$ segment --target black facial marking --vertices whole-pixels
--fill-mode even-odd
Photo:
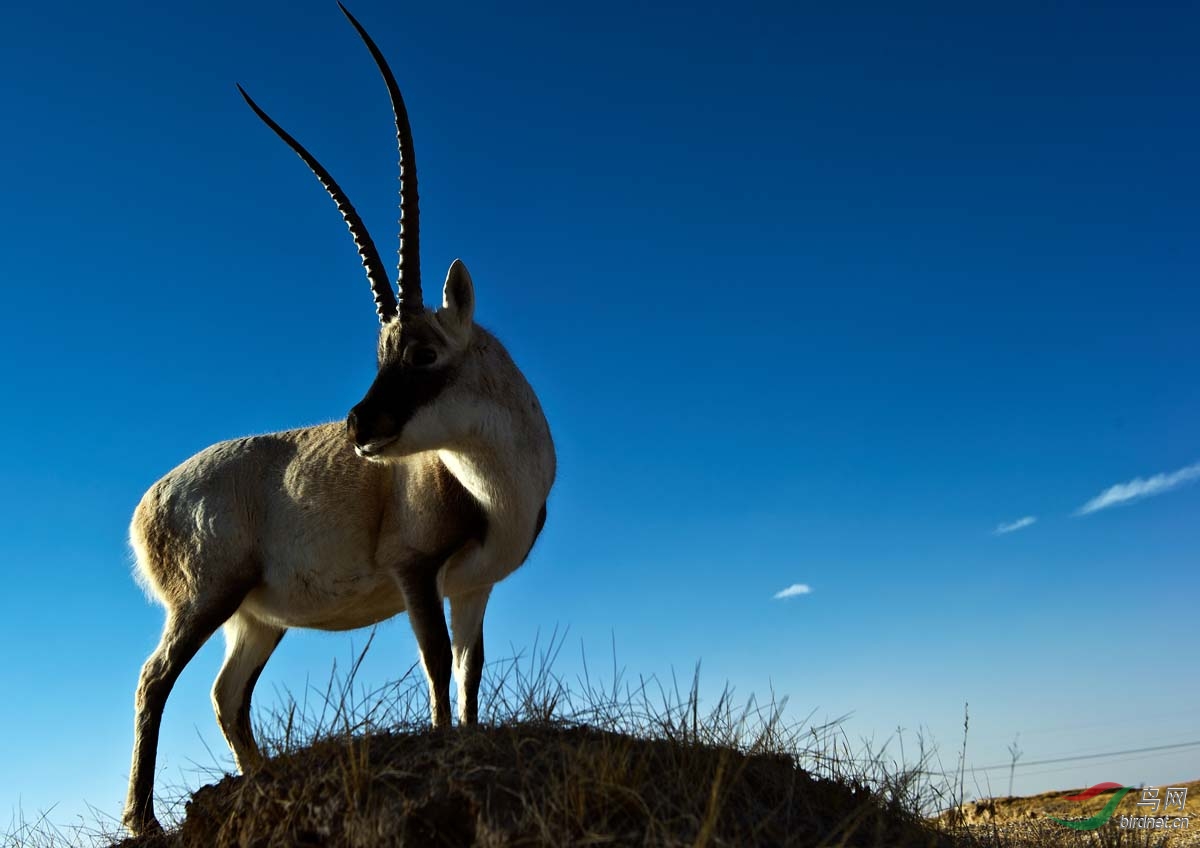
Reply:
[[[398,437],[417,411],[434,401],[458,375],[453,362],[443,362],[437,346],[444,341],[431,328],[417,321],[397,332],[383,332],[378,351],[378,373],[364,399],[352,409],[347,419],[347,432],[352,441],[359,446]]]
[[[348,421],[349,436],[360,446],[373,441],[399,436],[408,422],[421,408],[433,402],[456,377],[455,368],[419,368],[397,363],[388,363],[382,367],[363,400],[355,406]]]

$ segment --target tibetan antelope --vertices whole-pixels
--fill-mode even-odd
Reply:
[[[475,723],[484,652],[482,623],[491,588],[523,563],[543,526],[556,463],[551,434],[534,392],[497,338],[473,321],[474,291],[471,277],[461,260],[450,264],[439,309],[424,307],[420,279],[417,174],[409,119],[397,83],[379,49],[357,20],[342,7],[382,74],[391,98],[400,155],[400,241],[397,291],[393,291],[376,247],[345,193],[313,156],[238,87],[249,106],[311,169],[335,202],[354,238],[369,280],[380,322],[375,381],[344,421],[222,442],[190,458],[152,486],[135,509],[130,532],[139,579],[167,611],[161,640],[142,668],[136,694],[134,747],[124,822],[135,833],[158,832],[152,797],[159,730],[165,703],[179,673],[217,628],[224,626],[227,653],[211,693],[216,716],[241,771],[262,759],[249,722],[251,694],[259,673],[289,627],[341,630],[364,627],[407,610],[429,686],[433,727],[448,727],[450,675],[456,678],[459,722]],[[450,628],[443,613],[443,597],[450,600]]]

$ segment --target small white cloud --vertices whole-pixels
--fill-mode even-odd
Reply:
[[[783,599],[810,594],[813,590],[808,584],[796,583],[776,593],[773,597],[775,599]]]
[[[1036,516],[1026,516],[1010,523],[1003,523],[997,526],[993,531],[993,535],[1003,535],[1025,528],[1034,524],[1037,520]]]
[[[1200,479],[1200,462],[1168,473],[1160,473],[1148,478],[1136,478],[1128,482],[1117,484],[1105,490],[1077,510],[1076,515],[1084,515],[1144,498],[1158,495]]]

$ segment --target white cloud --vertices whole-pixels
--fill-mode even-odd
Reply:
[[[809,585],[800,583],[796,583],[776,593],[773,597],[775,599],[784,599],[809,594],[813,591]]]
[[[1161,494],[1194,481],[1200,478],[1200,462],[1168,473],[1160,473],[1145,479],[1139,477],[1127,482],[1114,485],[1102,492],[1077,510],[1075,515],[1084,515],[1114,506]]]
[[[1027,527],[1037,522],[1036,516],[1026,516],[1010,523],[1003,523],[997,526],[993,531],[993,535],[1004,535]]]

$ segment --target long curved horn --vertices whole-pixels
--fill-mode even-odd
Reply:
[[[385,266],[363,222],[345,193],[325,168],[292,136],[263,111],[239,84],[238,90],[256,115],[268,125],[305,163],[316,176],[337,206],[353,237],[371,286],[378,315],[381,323],[386,323],[397,315],[398,304],[390,284]]]
[[[419,234],[419,200],[414,143],[405,104],[394,75],[378,47],[360,23],[339,0],[338,6],[356,30],[369,50],[383,77],[389,93],[394,115],[400,160],[400,223],[397,281],[399,296],[399,308],[402,313],[420,312],[423,308],[420,273]]]

